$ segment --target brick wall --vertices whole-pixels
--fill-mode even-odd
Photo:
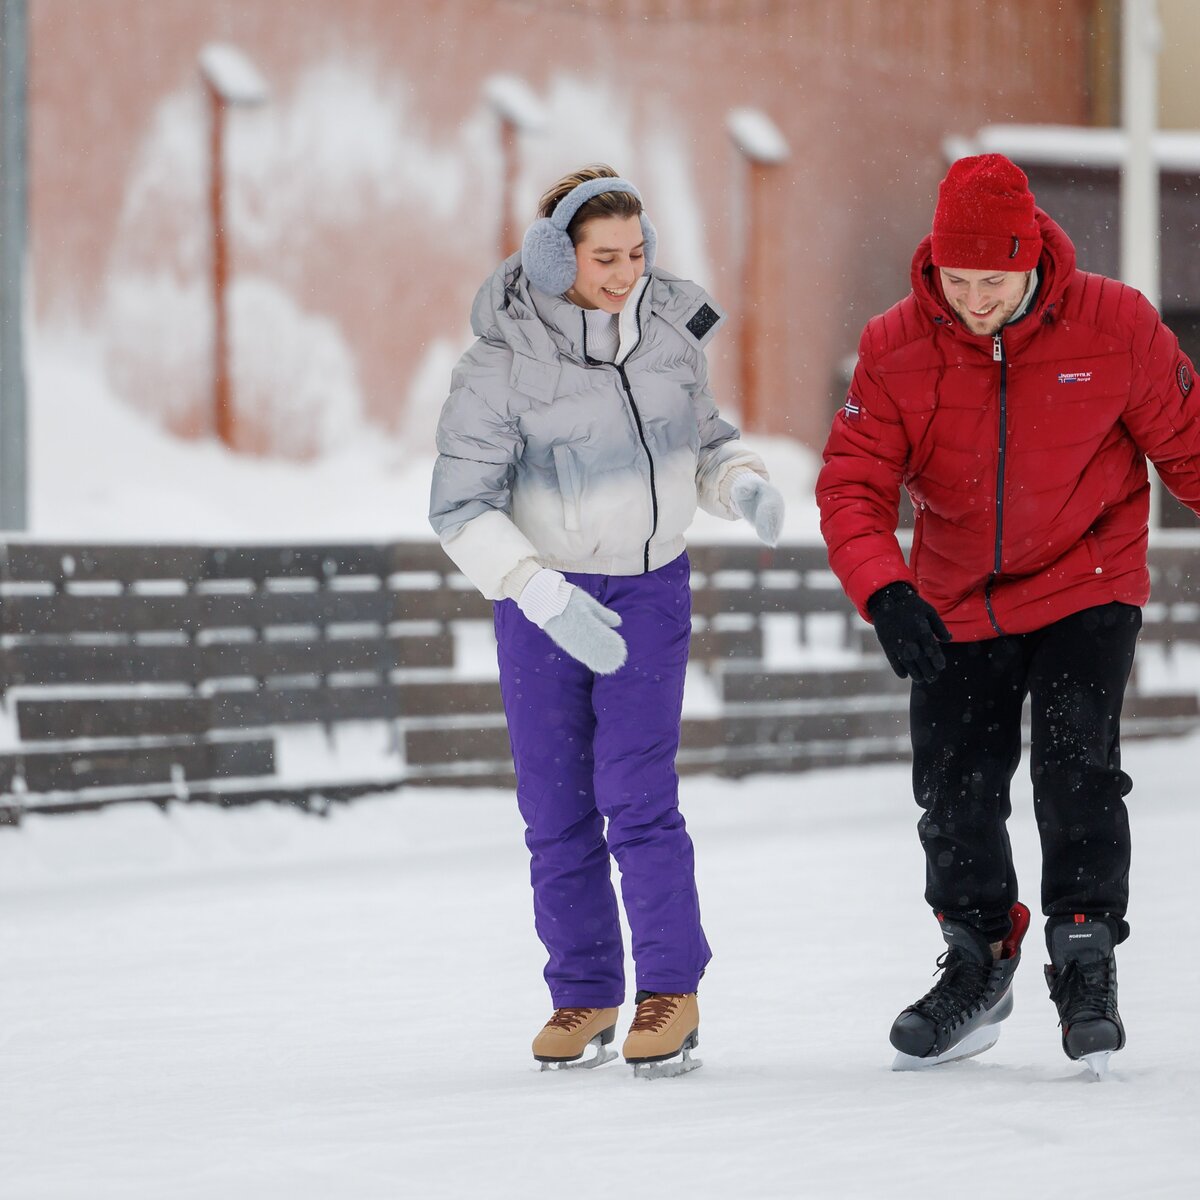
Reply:
[[[205,431],[209,420],[205,118],[196,57],[208,41],[232,42],[256,63],[273,91],[267,107],[233,114],[230,149],[236,196],[231,228],[240,320],[245,444],[299,455],[316,451],[354,411],[415,440],[428,436],[449,365],[467,341],[469,301],[498,256],[502,199],[499,128],[482,86],[497,71],[520,76],[545,106],[546,128],[518,138],[517,221],[525,224],[544,185],[579,163],[604,158],[640,182],[659,230],[661,265],[701,279],[740,321],[754,321],[764,427],[820,445],[835,401],[839,361],[854,349],[863,322],[905,292],[910,252],[927,229],[947,135],[998,121],[1086,123],[1089,113],[1091,0],[848,0],[844,4],[752,0],[338,0],[30,0],[30,185],[34,294],[39,322],[76,318],[103,331],[115,390],[186,435]],[[741,294],[745,173],[725,129],[729,110],[743,105],[766,111],[790,143],[791,158],[771,172],[763,206],[768,268],[757,305]],[[713,374],[720,401],[736,416],[739,408],[736,328],[713,345]]]

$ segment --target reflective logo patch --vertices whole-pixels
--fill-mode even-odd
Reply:
[[[1193,386],[1193,377],[1186,361],[1182,361],[1178,364],[1177,371],[1177,379],[1178,385],[1184,397],[1188,396]]]
[[[720,319],[718,314],[707,304],[703,304],[685,325],[688,330],[699,342],[704,336]]]
[[[1083,383],[1090,382],[1093,374],[1091,371],[1080,371],[1078,372],[1062,372],[1058,374],[1057,379],[1060,384]]]

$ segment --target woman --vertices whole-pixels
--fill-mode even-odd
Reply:
[[[531,863],[536,929],[549,955],[545,974],[556,1011],[533,1043],[534,1057],[545,1066],[608,1062],[618,1009],[625,996],[624,953],[608,855],[617,859],[636,968],[637,1011],[622,1053],[641,1073],[675,1073],[697,1065],[687,1054],[698,1042],[697,985],[711,954],[700,923],[691,843],[678,807],[677,753],[690,626],[689,566],[682,537],[699,504],[728,520],[745,515],[768,545],[777,541],[784,507],[759,458],[738,446],[736,429],[720,419],[710,395],[704,349],[723,317],[701,288],[653,267],[656,238],[635,187],[606,166],[590,166],[562,179],[547,191],[519,252],[506,260],[478,292],[471,317],[478,340],[459,362],[439,423],[430,518],[448,556],[494,605],[500,679]]]

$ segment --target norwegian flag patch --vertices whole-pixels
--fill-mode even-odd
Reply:
[[[858,398],[851,391],[848,395],[842,409],[842,414],[845,419],[849,421],[856,421],[860,419],[862,414],[861,404]]]

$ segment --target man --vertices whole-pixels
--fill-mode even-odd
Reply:
[[[1021,706],[1030,697],[1034,801],[1043,854],[1041,899],[1050,961],[1045,974],[1061,1020],[1063,1050],[1099,1075],[1126,1037],[1118,1011],[1114,947],[1125,939],[1130,844],[1124,797],[1133,785],[1119,767],[1119,718],[1148,587],[1148,457],[1173,495],[1200,513],[1200,428],[1191,363],[1145,297],[1116,281],[1077,270],[1072,242],[1035,203],[1023,172],[1002,155],[980,155],[955,162],[940,186],[932,232],[913,257],[911,295],[865,326],[847,404],[833,422],[816,491],[831,564],[850,598],[874,628],[895,673],[911,677],[910,728],[920,839],[927,857],[926,894],[948,946],[937,986],[899,1015],[890,1032],[898,1070],[961,1058],[990,1048],[1011,1008],[1011,985],[1030,911],[1020,903],[1005,822],[1010,814],[1009,785],[1021,756]],[[915,530],[907,564],[895,535],[902,484],[914,503]]]

